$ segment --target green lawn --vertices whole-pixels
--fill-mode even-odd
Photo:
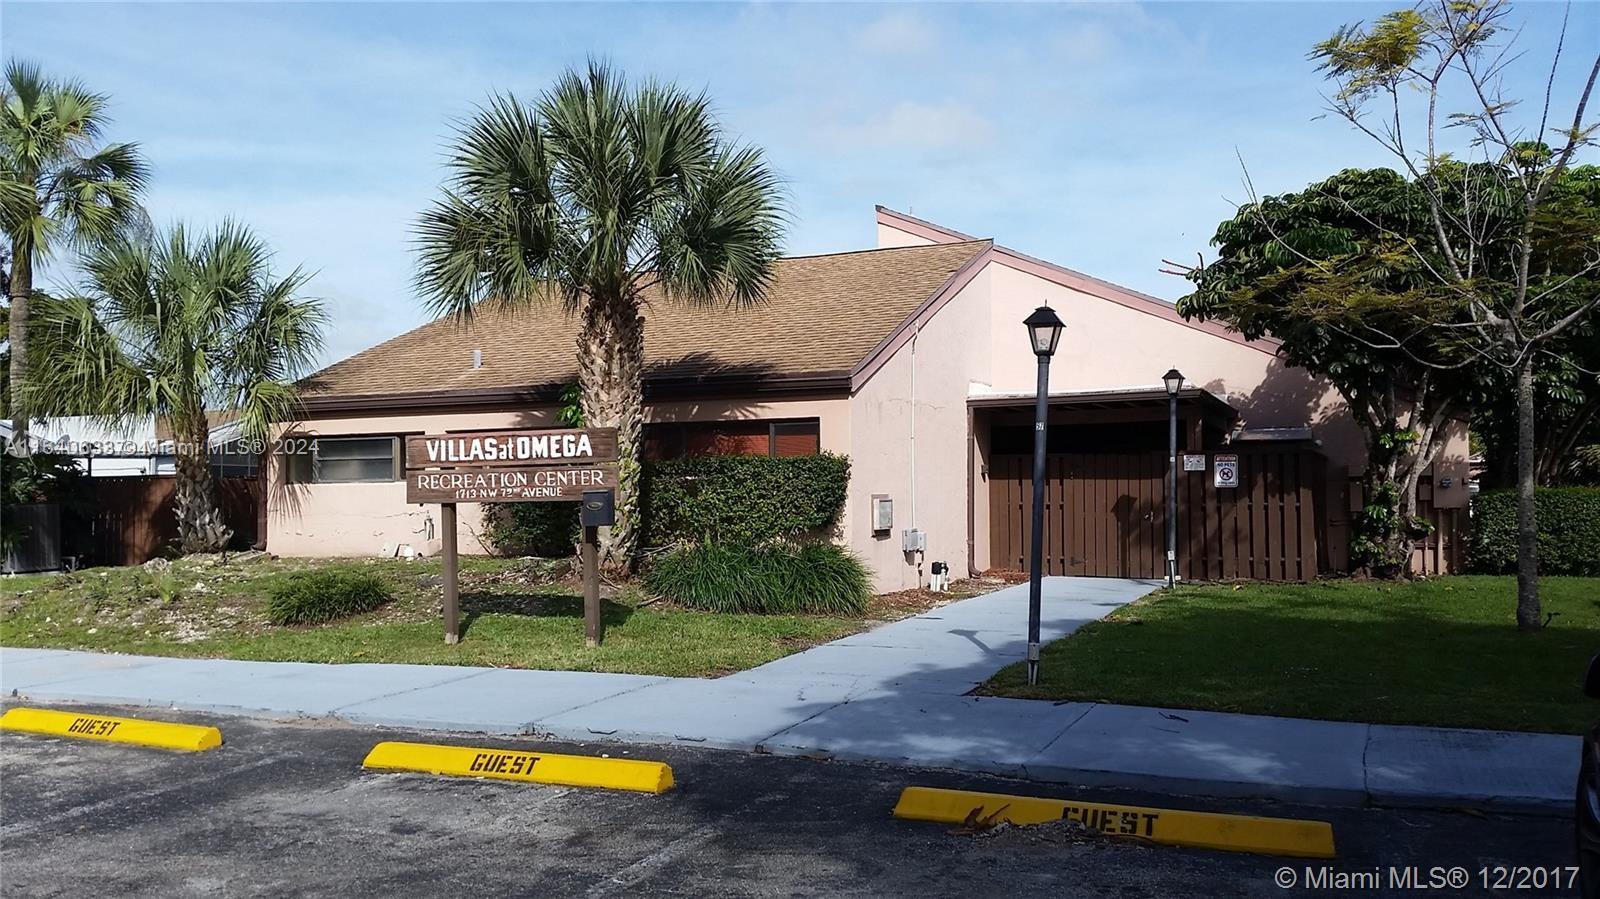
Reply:
[[[1396,585],[1341,581],[1296,585],[1185,586],[1151,595],[1043,649],[1039,684],[1028,688],[1021,664],[1000,671],[983,689],[987,694],[1057,700],[1080,700],[1352,721],[1578,733],[1600,720],[1600,704],[1581,695],[1580,683],[1590,657],[1600,650],[1600,578],[1550,577],[1540,581],[1545,614],[1556,613],[1547,629],[1522,634],[1514,626],[1515,578],[1463,576]]]
[[[710,676],[748,668],[863,628],[863,620],[807,616],[710,614],[646,602],[639,591],[626,587],[605,605],[606,637],[601,648],[584,647],[581,600],[551,562],[464,558],[462,575],[463,637],[456,647],[443,644],[439,562],[275,560],[220,561],[202,558],[180,560],[165,574],[140,568],[102,568],[67,574],[0,578],[0,646],[64,648],[172,656],[323,662],[401,662],[620,672],[677,676]],[[270,584],[290,571],[328,564],[358,566],[375,572],[390,585],[396,599],[378,611],[321,627],[279,627],[268,623],[262,611]]]

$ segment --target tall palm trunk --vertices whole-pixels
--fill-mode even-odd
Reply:
[[[209,464],[208,442],[210,437],[202,412],[198,424],[175,430],[177,439],[175,509],[179,530],[179,548],[182,554],[223,551],[233,535],[223,516],[216,486]]]
[[[1536,629],[1542,627],[1540,598],[1538,592],[1537,547],[1538,530],[1535,497],[1535,442],[1534,355],[1529,353],[1518,370],[1517,391],[1517,459],[1517,601],[1516,618],[1519,629]]]
[[[27,453],[27,437],[28,415],[24,405],[24,393],[26,380],[29,307],[32,289],[31,250],[23,241],[12,239],[12,267],[10,287],[9,331],[8,338],[10,346],[9,372],[13,443],[19,453]]]
[[[588,427],[615,427],[618,432],[618,482],[615,505],[617,521],[602,537],[601,561],[611,571],[626,572],[633,567],[639,540],[639,502],[640,458],[644,412],[643,392],[644,322],[636,296],[624,295],[612,297],[590,297],[582,311],[582,321],[577,343],[577,356],[584,420]]]

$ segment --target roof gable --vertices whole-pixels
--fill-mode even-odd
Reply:
[[[1095,298],[1115,303],[1165,320],[1175,324],[1254,349],[1268,355],[1275,355],[1281,344],[1269,336],[1250,340],[1241,333],[1220,322],[1195,320],[1184,317],[1171,302],[995,244],[993,258],[1000,263]],[[940,245],[970,240],[969,235],[881,206],[874,207],[879,223]]]

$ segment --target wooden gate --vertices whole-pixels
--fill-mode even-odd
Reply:
[[[171,476],[87,477],[89,496],[88,546],[80,547],[82,565],[137,565],[157,556],[178,538],[175,510],[175,478]],[[234,532],[233,548],[245,548],[256,540],[262,492],[260,479],[255,477],[220,477],[216,480],[225,519]]]
[[[1233,579],[1310,580],[1325,566],[1320,556],[1323,541],[1322,490],[1325,460],[1315,452],[1245,452],[1239,452],[1239,487],[1218,489],[1212,486],[1211,454],[1206,471],[1178,473],[1178,560],[1180,577],[1191,580]],[[1045,574],[1156,578],[1165,577],[1165,454],[1058,454],[1048,457],[1043,567]],[[995,567],[1026,570],[1031,537],[1032,459],[1027,456],[995,456],[990,465],[991,556]]]

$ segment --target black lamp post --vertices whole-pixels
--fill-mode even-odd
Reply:
[[[1040,648],[1041,591],[1048,404],[1048,377],[1051,358],[1056,350],[1064,325],[1057,315],[1048,306],[1040,306],[1023,321],[1029,332],[1030,345],[1038,361],[1033,472],[1033,492],[1028,638],[1027,649],[1027,678],[1029,686],[1037,683]]]
[[[1166,507],[1167,586],[1171,588],[1175,586],[1177,564],[1176,553],[1177,536],[1176,489],[1178,421],[1177,414],[1177,399],[1185,377],[1173,367],[1162,377],[1169,400],[1169,444]]]

